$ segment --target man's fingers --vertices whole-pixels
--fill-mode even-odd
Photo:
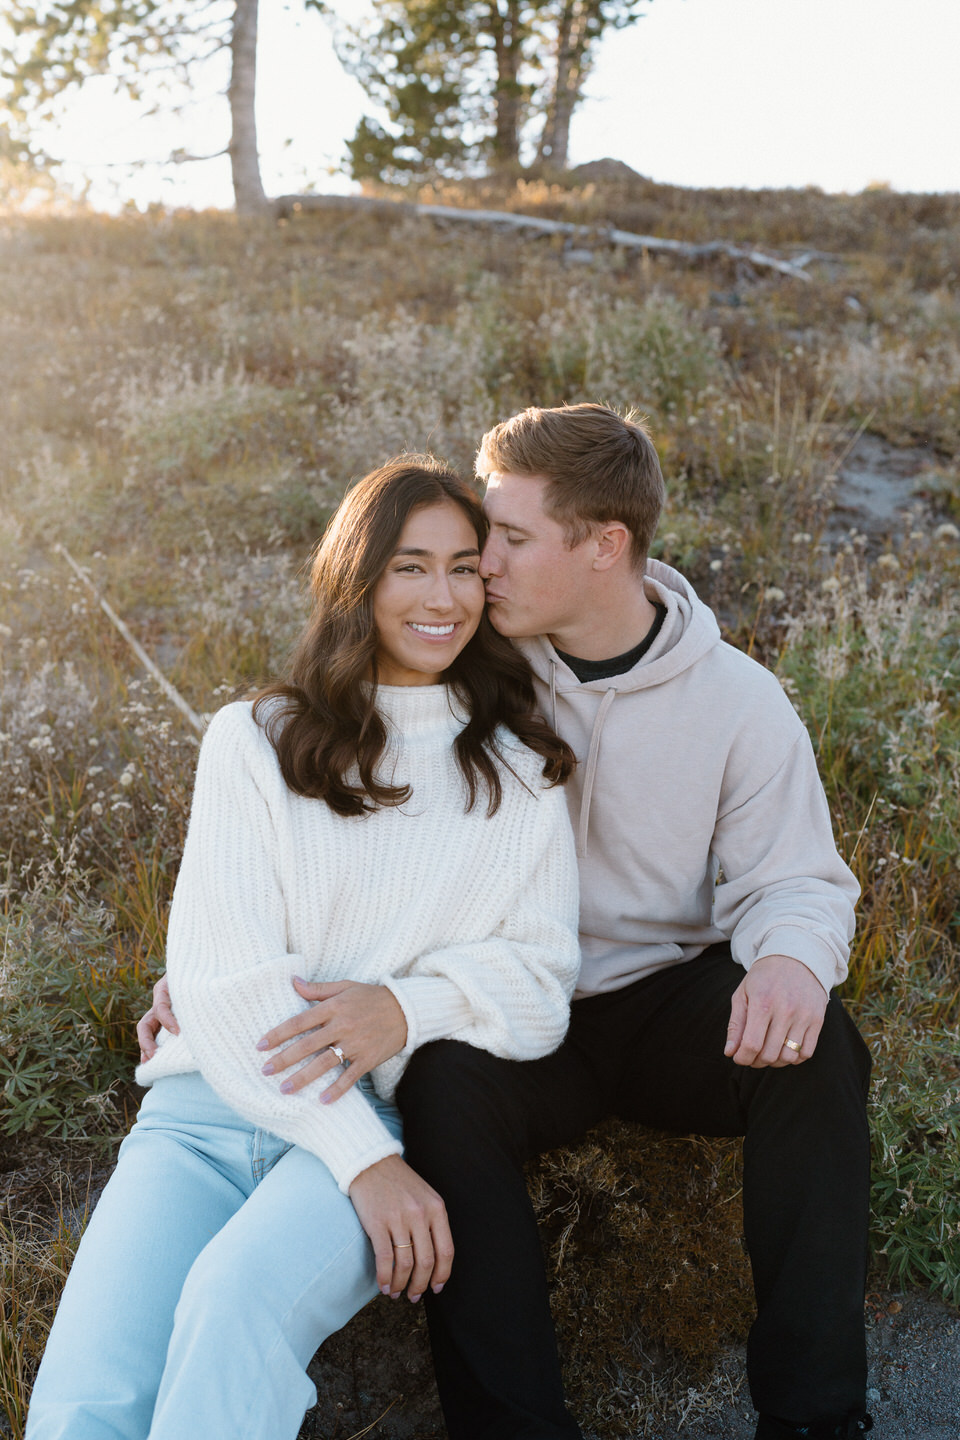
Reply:
[[[153,1057],[157,1050],[156,1036],[160,1028],[160,1023],[152,1008],[145,1013],[137,1024],[136,1031],[140,1050],[141,1064]]]
[[[744,995],[743,1002],[745,1012],[738,1043],[732,1053],[729,1049],[729,1040],[726,1053],[731,1053],[735,1063],[744,1066],[751,1066],[758,1060],[768,1037],[770,1018],[769,1009],[760,1002],[748,1006]],[[775,1053],[771,1059],[777,1059]]]
[[[727,1030],[727,1038],[724,1051],[725,1055],[732,1056],[739,1050],[741,1043],[747,1019],[747,1005],[742,985],[734,993],[731,1000],[731,1012]]]
[[[807,1060],[814,1054],[825,1019],[825,1011],[816,1015],[809,1020],[802,1044],[801,1055],[801,1060]]]
[[[168,977],[164,973],[154,985],[152,994],[153,1002],[151,1011],[158,1023],[158,1027],[161,1026],[177,1036],[181,1032],[171,1005],[171,1001]]]
[[[180,1028],[175,1015],[167,998],[159,997],[155,1004],[155,1013],[157,1024],[175,1035],[180,1035]]]

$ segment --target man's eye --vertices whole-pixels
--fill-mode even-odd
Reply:
[[[525,543],[524,538],[507,536],[506,539],[506,543],[510,546],[515,547]]]

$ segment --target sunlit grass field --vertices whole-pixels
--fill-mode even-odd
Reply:
[[[18,1184],[19,1167],[90,1154],[101,1162],[131,1116],[132,1023],[163,964],[163,931],[188,811],[197,736],[139,664],[62,554],[65,546],[197,713],[205,714],[279,669],[304,616],[303,563],[348,481],[402,450],[430,450],[468,472],[481,431],[523,405],[598,399],[649,414],[671,495],[654,552],[684,570],[720,615],[728,638],[775,669],[812,733],[843,851],[864,889],[847,997],[874,1046],[874,1243],[878,1280],[918,1283],[960,1301],[960,936],[960,201],[956,197],[680,191],[639,181],[608,186],[535,186],[423,196],[684,238],[746,240],[790,258],[815,249],[807,283],[720,259],[700,265],[612,249],[586,228],[573,256],[561,243],[390,216],[305,215],[242,228],[228,215],[0,218],[0,1130],[9,1149],[0,1356],[0,1412],[15,1437],[77,1223]],[[549,1158],[532,1177],[543,1217],[574,1405],[599,1437],[644,1434],[650,1416],[706,1413],[722,1392],[719,1347],[743,1334],[751,1305],[740,1240],[738,1147],[611,1129],[578,1151]],[[843,460],[863,430],[933,454],[914,504],[888,537],[837,524],[834,506]]]

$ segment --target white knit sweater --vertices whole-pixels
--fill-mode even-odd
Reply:
[[[513,1060],[540,1057],[557,1047],[565,1032],[578,967],[576,862],[563,791],[543,785],[541,759],[506,732],[498,738],[523,784],[504,771],[502,807],[489,819],[483,793],[470,813],[451,743],[462,726],[444,686],[380,687],[376,701],[390,728],[390,747],[379,772],[393,783],[411,783],[410,801],[360,817],[340,817],[322,801],[296,795],[286,786],[273,748],[245,703],[230,704],[214,716],[201,747],[189,828],[169,921],[166,964],[181,1036],[162,1034],[159,1053],[136,1072],[143,1086],[165,1075],[199,1070],[221,1097],[249,1121],[313,1152],[327,1164],[344,1193],[359,1172],[400,1148],[356,1087],[330,1105],[318,1103],[330,1074],[287,1096],[278,1089],[284,1076],[263,1077],[256,1041],[269,1029],[306,1007],[290,983],[296,974],[314,982],[345,979],[389,986],[408,1022],[406,1048],[372,1073],[378,1094],[390,1099],[413,1049],[436,1038],[454,1037]]]

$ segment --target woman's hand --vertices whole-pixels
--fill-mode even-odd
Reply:
[[[382,1293],[396,1299],[407,1286],[409,1300],[416,1303],[428,1285],[436,1295],[450,1276],[454,1247],[443,1200],[399,1155],[391,1155],[361,1172],[350,1185],[349,1194],[359,1219],[373,1246],[377,1265],[377,1283]]]
[[[179,1025],[171,1007],[170,991],[167,978],[164,974],[153,987],[153,1005],[142,1017],[136,1027],[140,1050],[141,1064],[151,1059],[158,1049],[156,1039],[162,1027],[176,1035],[180,1034]]]
[[[337,1046],[348,1063],[335,1083],[320,1097],[325,1104],[340,1098],[360,1077],[402,1050],[407,1038],[406,1022],[401,1007],[387,987],[348,981],[313,984],[296,978],[293,983],[298,994],[315,1004],[266,1033],[256,1046],[260,1051],[285,1046],[262,1067],[264,1075],[276,1074],[303,1061],[309,1060],[279,1087],[286,1093],[293,1093],[330,1070],[339,1058],[331,1052]]]

